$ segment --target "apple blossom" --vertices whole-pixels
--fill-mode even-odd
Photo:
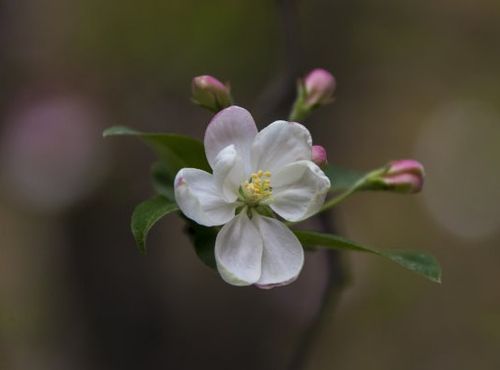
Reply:
[[[312,140],[309,131],[299,123],[283,121],[275,121],[259,132],[250,113],[241,107],[231,106],[218,113],[208,125],[204,140],[206,157],[212,169],[213,174],[194,168],[183,168],[177,174],[174,182],[176,202],[184,215],[203,226],[218,226],[223,225],[216,238],[215,255],[218,271],[223,279],[230,284],[238,286],[255,285],[262,288],[269,288],[290,283],[298,277],[304,262],[303,248],[297,238],[286,225],[276,218],[275,213],[287,221],[296,222],[306,219],[320,210],[330,186],[330,180],[312,160]]]

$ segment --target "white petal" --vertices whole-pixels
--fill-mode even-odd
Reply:
[[[297,237],[282,223],[275,219],[255,214],[252,220],[256,225],[261,235],[263,242],[262,269],[261,275],[256,284],[262,288],[270,288],[274,286],[285,285],[295,280],[298,276],[303,266],[304,260],[304,251]]]
[[[287,164],[301,160],[311,160],[312,142],[311,136],[309,132],[303,125],[293,122],[279,121],[275,121],[258,133],[252,145],[252,170],[256,170],[271,171],[272,174]]]
[[[240,286],[250,285],[255,283],[261,275],[262,245],[262,240],[256,227],[248,217],[246,211],[243,211],[230,222],[223,226],[216,239],[215,250],[215,256],[218,270],[224,280],[230,284]]]
[[[237,199],[240,186],[245,179],[242,161],[236,150],[234,145],[230,145],[219,152],[214,162],[214,169],[213,174],[216,188],[227,202],[233,202]]]
[[[245,166],[246,171],[249,173],[250,169],[250,151],[251,145],[257,133],[257,128],[251,114],[243,108],[236,106],[231,106],[221,111],[213,117],[206,130],[205,135],[204,142],[207,159],[212,168],[214,168],[215,159],[219,152],[228,146],[233,144],[240,155]]]
[[[202,170],[190,168],[185,168],[180,170],[176,176],[174,183],[176,203],[185,215],[199,224],[206,226],[212,226],[224,224],[234,217],[236,205],[226,202],[217,190],[212,175]]]
[[[330,187],[330,182],[328,178],[324,173],[317,165],[310,161],[300,161],[288,165],[281,170],[273,174],[271,181],[271,185],[273,189],[273,199],[270,207],[279,215],[289,221],[296,222],[307,218],[319,211],[324,202],[325,198]]]

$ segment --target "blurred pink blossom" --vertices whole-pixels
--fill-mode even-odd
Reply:
[[[12,108],[5,121],[5,129],[2,136],[2,159],[1,163],[2,180],[6,182],[8,190],[14,198],[27,206],[45,211],[56,210],[70,206],[92,190],[103,172],[106,157],[100,139],[100,115],[94,105],[86,99],[79,96],[52,95],[54,96],[40,97],[30,101],[17,102]]]

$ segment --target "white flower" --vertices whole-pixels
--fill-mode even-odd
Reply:
[[[178,206],[187,217],[204,226],[224,225],[216,237],[215,254],[218,271],[224,280],[230,284],[240,286],[255,284],[263,289],[290,283],[298,277],[304,262],[303,248],[294,234],[279,220],[270,216],[273,211],[284,219],[293,222],[304,220],[319,210],[330,187],[330,181],[318,166],[311,161],[312,140],[309,131],[301,124],[277,120],[259,132],[250,113],[241,107],[232,106],[217,113],[208,126],[204,137],[205,152],[213,174],[195,168],[185,168],[179,171],[175,179],[175,195]]]

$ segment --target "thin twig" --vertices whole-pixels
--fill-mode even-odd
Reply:
[[[276,0],[277,9],[280,19],[283,50],[282,62],[277,73],[275,78],[269,82],[256,102],[255,114],[259,122],[266,122],[277,117],[283,117],[287,115],[289,108],[295,97],[295,90],[296,80],[302,71],[303,67],[302,48],[300,44],[298,21],[297,4],[298,0]]]
[[[295,97],[296,80],[302,71],[303,66],[302,55],[302,49],[299,43],[299,34],[297,6],[298,0],[275,0],[281,19],[284,47],[282,73],[269,83],[256,103],[262,109],[256,113],[259,120],[270,119],[272,115],[285,116]],[[345,281],[345,271],[338,251],[330,250],[325,252],[328,263],[327,283],[321,297],[320,306],[310,325],[300,337],[288,367],[289,370],[304,370],[318,335],[318,331],[322,324],[325,314],[332,311],[337,301]],[[322,231],[331,234],[334,230],[332,213],[324,212],[318,216]]]
[[[307,364],[313,348],[317,341],[322,326],[328,314],[332,314],[340,296],[342,289],[346,282],[346,276],[345,269],[342,263],[340,251],[332,250],[325,251],[327,260],[328,272],[327,276],[328,280],[321,297],[319,308],[311,322],[310,326],[306,329],[298,341],[296,349],[289,365],[288,370],[303,370],[307,368]],[[333,232],[331,213],[326,212],[317,216],[321,225],[321,229],[325,232]]]

